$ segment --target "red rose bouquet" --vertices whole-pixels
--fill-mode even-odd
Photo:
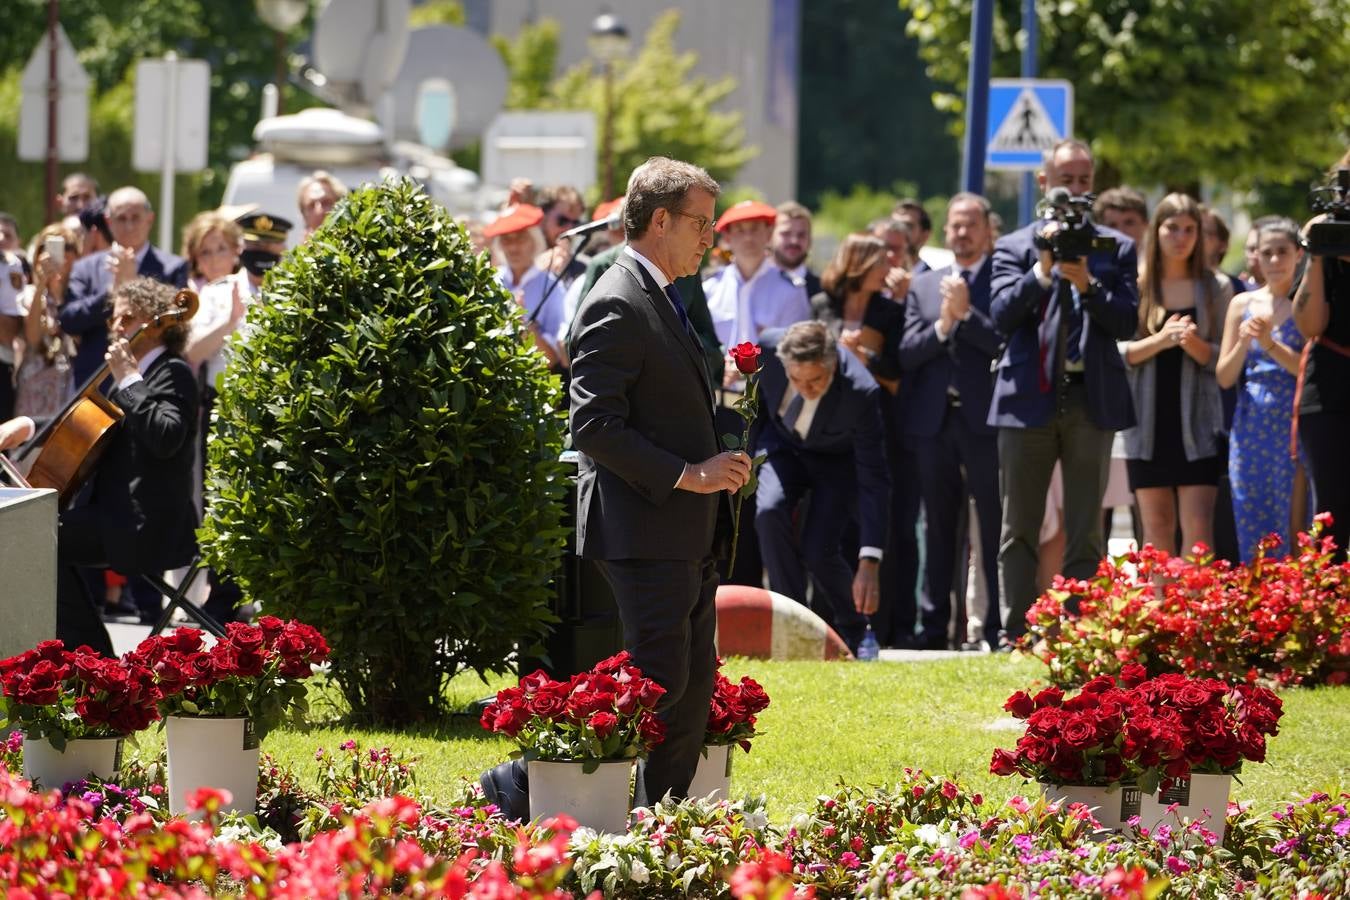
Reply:
[[[1019,690],[1010,697],[1003,707],[1028,725],[1013,750],[995,749],[989,770],[998,776],[1018,774],[1046,783],[1106,786],[1136,781],[1143,793],[1152,793],[1163,778],[1183,778],[1192,773],[1235,773],[1243,760],[1263,761],[1266,736],[1276,733],[1282,704],[1268,689],[1243,685],[1233,687],[1213,679],[1193,679],[1175,673],[1148,680],[1142,664],[1125,665],[1118,680],[1104,675],[1090,680],[1076,695],[1068,696],[1054,686],[1031,696]]]
[[[750,740],[757,736],[756,715],[769,705],[770,699],[760,684],[748,676],[744,676],[739,682],[733,682],[718,670],[716,677],[710,708],[704,744],[716,746],[738,744],[748,753],[751,748]]]
[[[20,728],[29,739],[46,739],[58,750],[63,750],[69,739],[123,737],[146,728],[159,717],[156,704],[161,697],[151,671],[138,661],[103,657],[85,645],[69,652],[59,640],[47,640],[31,650],[0,661],[0,705],[5,713],[0,725]]]
[[[525,758],[549,761],[580,761],[588,764],[586,771],[593,771],[601,760],[628,759],[645,755],[665,738],[665,725],[653,711],[666,690],[629,663],[630,655],[626,650],[565,681],[552,680],[542,669],[522,678],[517,687],[502,690],[482,714],[481,723],[485,729],[511,737],[517,742]]]
[[[745,390],[731,407],[744,420],[742,435],[726,434],[722,436],[723,447],[728,450],[745,452],[749,450],[750,432],[758,411],[758,377],[762,367],[759,361],[761,347],[747,341],[732,347],[729,352],[729,360],[745,378]],[[733,538],[728,571],[734,570],[739,538],[741,512],[744,499],[754,494],[757,488],[757,469],[767,454],[761,454],[751,460],[751,476],[738,492],[734,509]]]
[[[259,739],[283,721],[301,719],[308,710],[306,680],[327,658],[330,650],[323,636],[311,625],[262,615],[256,625],[227,623],[225,636],[208,648],[199,629],[183,628],[145,640],[127,657],[149,669],[161,695],[159,709],[163,716],[249,717]]]

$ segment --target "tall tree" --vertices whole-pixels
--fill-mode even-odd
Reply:
[[[630,171],[653,154],[667,155],[697,163],[718,180],[730,180],[757,149],[746,146],[741,114],[715,108],[734,91],[737,82],[729,77],[713,81],[693,74],[698,62],[697,53],[677,53],[673,40],[680,23],[680,11],[670,10],[655,19],[638,53],[613,65],[613,158],[617,181],[625,182]],[[557,57],[558,25],[546,19],[524,29],[514,42],[497,42],[510,73],[507,105],[516,108],[567,109],[592,110],[600,123],[605,111],[605,78],[593,62],[584,62],[555,77],[551,77]]]
[[[1070,80],[1075,88],[1075,132],[1090,141],[1110,180],[1184,187],[1205,178],[1243,189],[1265,181],[1288,181],[1327,165],[1343,151],[1350,129],[1350,93],[1345,87],[1350,66],[1350,4],[1340,0],[1060,0],[1038,4],[1040,74]],[[970,0],[897,0],[912,16],[907,30],[918,39],[930,75],[949,89],[940,102],[954,111],[963,111],[972,6]],[[993,73],[1009,77],[1019,72],[1021,0],[996,0]]]
[[[925,73],[917,39],[905,33],[909,16],[891,0],[804,0],[801,49],[798,193],[803,202],[816,207],[827,191],[846,196],[857,184],[888,191],[898,179],[912,183],[923,196],[951,193],[957,185],[959,153],[949,129],[951,115],[933,105],[934,84]]]

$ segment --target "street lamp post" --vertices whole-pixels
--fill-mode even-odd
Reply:
[[[277,92],[276,114],[281,114],[283,101],[282,96],[284,84],[287,78],[286,48],[287,44],[287,33],[301,23],[309,10],[309,0],[255,0],[255,8],[260,18],[275,31],[275,81]]]
[[[613,64],[625,56],[629,50],[630,40],[628,29],[618,17],[606,11],[598,16],[592,23],[589,45],[591,52],[602,63],[604,82],[604,104],[602,130],[603,201],[614,197],[613,146],[613,120],[614,110],[613,87]]]

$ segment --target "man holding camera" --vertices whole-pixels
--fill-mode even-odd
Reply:
[[[1035,598],[1040,529],[1055,461],[1062,464],[1066,544],[1063,573],[1072,578],[1090,578],[1105,550],[1100,507],[1106,483],[1113,433],[1135,424],[1133,405],[1116,341],[1132,338],[1138,327],[1137,261],[1134,243],[1123,234],[1091,224],[1089,216],[1094,165],[1090,149],[1080,141],[1066,139],[1047,152],[1039,180],[1048,202],[1050,215],[998,240],[992,262],[991,317],[1008,342],[999,363],[988,422],[999,429],[1000,487],[1003,503],[999,564],[1002,621],[1010,642],[1025,634],[1027,612]]]

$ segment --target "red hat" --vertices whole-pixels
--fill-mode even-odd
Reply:
[[[538,207],[526,204],[519,204],[506,210],[495,220],[486,226],[483,231],[484,237],[491,238],[520,231],[537,226],[543,221],[544,213]]]
[[[592,216],[592,221],[599,221],[607,219],[616,214],[621,209],[624,198],[625,197],[621,196],[595,206]]]
[[[738,203],[729,208],[718,220],[716,231],[721,234],[732,224],[750,221],[765,221],[771,223],[776,222],[777,212],[775,208],[759,201],[746,200]]]

